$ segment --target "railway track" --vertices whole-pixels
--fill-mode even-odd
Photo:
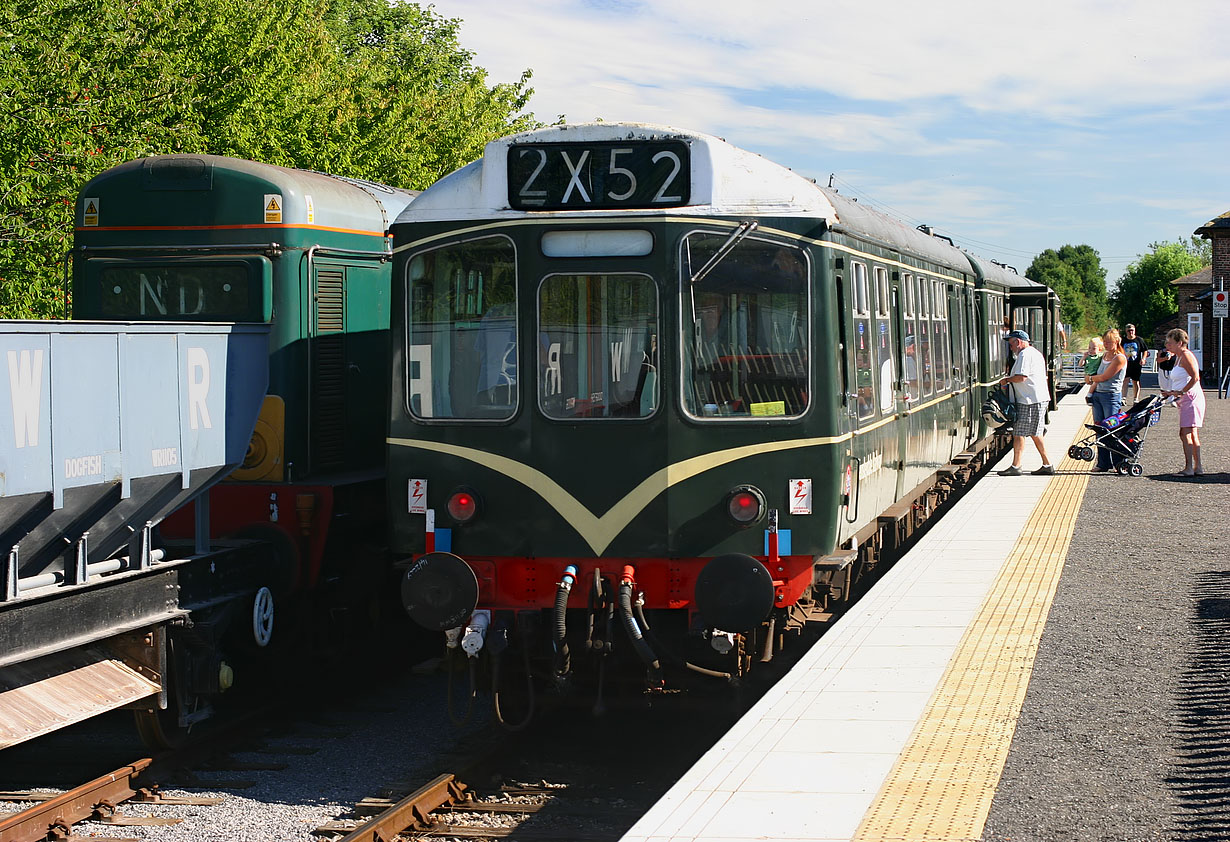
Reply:
[[[92,836],[124,826],[133,837],[191,842],[234,837],[221,830],[236,819],[218,817],[240,800],[257,816],[296,802],[310,804],[348,780],[365,792],[341,798],[321,822],[300,817],[293,836],[274,829],[261,838],[387,842],[396,838],[560,840],[617,840],[723,732],[736,715],[807,649],[803,644],[781,654],[737,702],[718,707],[714,698],[654,697],[652,710],[592,718],[588,711],[558,711],[512,737],[494,727],[473,727],[458,748],[440,735],[458,736],[445,719],[445,676],[408,678],[391,684],[381,675],[385,697],[355,681],[347,692],[355,698],[328,708],[328,699],[301,691],[280,702],[276,732],[305,735],[309,745],[280,743],[267,723],[239,738],[215,732],[203,745],[108,766],[109,772],[59,793],[0,793],[0,802],[21,800],[29,805],[14,815],[0,815],[0,842],[35,842],[68,839],[83,824]],[[904,529],[887,546],[883,566],[934,523],[934,516]],[[407,774],[388,774],[408,744],[422,755]],[[215,792],[252,788],[270,789],[273,795],[218,797]],[[979,474],[986,465],[962,464],[949,473]],[[136,815],[182,807],[184,816]],[[927,512],[939,514],[950,495],[944,493]],[[219,772],[249,772],[245,779],[215,777]],[[317,770],[317,754],[335,758]],[[189,791],[179,795],[163,787],[184,785]]]
[[[444,772],[413,789],[386,790],[357,803],[351,816],[324,824],[313,833],[334,842],[384,842],[395,839],[480,840],[617,840],[729,726],[729,717],[703,716],[680,707],[674,715],[636,723],[626,731],[638,735],[634,745],[616,735],[625,733],[622,726],[605,739],[593,730],[586,734],[539,727],[510,740],[503,739],[484,754],[455,762],[456,771]],[[652,748],[644,755],[634,750],[637,743]],[[649,716],[662,717],[661,710]]]

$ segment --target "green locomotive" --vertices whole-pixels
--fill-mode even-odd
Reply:
[[[72,256],[71,309],[74,319],[119,322],[254,322],[268,325],[268,350],[250,363],[268,368],[268,389],[243,464],[203,499],[166,518],[160,526],[162,538],[244,538],[264,541],[261,571],[247,599],[236,644],[243,650],[266,650],[276,639],[293,640],[309,628],[316,643],[369,621],[390,571],[385,550],[384,449],[389,351],[391,245],[387,228],[417,194],[367,182],[212,155],[167,155],[136,160],[107,170],[80,191]],[[162,712],[160,718],[182,725],[197,701],[190,692],[182,694],[180,711]],[[180,673],[192,676],[194,666],[183,664]],[[206,646],[201,657],[218,656]]]
[[[1004,441],[981,422],[980,405],[1006,364],[1005,325],[1028,326],[1052,356],[1058,302],[1051,291],[715,137],[653,125],[601,123],[552,127],[492,142],[482,158],[427,189],[394,223],[392,396],[388,472],[393,553],[414,559],[402,581],[403,599],[411,615],[483,658],[485,639],[519,647],[563,680],[580,650],[600,665],[622,651],[643,660],[650,687],[671,686],[674,674],[741,676],[806,624],[839,608],[860,576],[926,517],[948,488]],[[611,644],[612,624],[622,624],[631,645]]]

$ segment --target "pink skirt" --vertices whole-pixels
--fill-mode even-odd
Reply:
[[[1202,428],[1206,405],[1203,391],[1199,386],[1195,386],[1178,399],[1177,404],[1179,411],[1179,424],[1181,428],[1187,427]]]

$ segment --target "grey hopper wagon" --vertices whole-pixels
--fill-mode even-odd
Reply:
[[[158,625],[187,614],[179,599],[168,595],[166,573],[191,562],[165,558],[150,546],[151,527],[241,464],[267,387],[268,330],[267,325],[56,322],[0,322],[0,748],[99,712],[94,706],[118,707],[150,694],[165,694],[157,651],[146,652],[146,664],[133,639],[155,641]],[[45,712],[46,719],[28,727],[15,726],[8,713],[32,703]],[[106,688],[93,703],[72,701],[90,684]],[[199,538],[196,556],[208,549]]]

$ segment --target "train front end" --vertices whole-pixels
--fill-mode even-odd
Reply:
[[[493,142],[482,159],[445,178],[420,196],[394,226],[392,394],[388,465],[393,551],[407,561],[401,597],[412,618],[447,635],[448,645],[476,659],[515,651],[518,665],[560,684],[579,672],[622,663],[649,688],[680,686],[682,677],[737,680],[824,608],[833,583],[817,586],[815,559],[833,551],[847,462],[831,369],[836,361],[833,295],[820,242],[833,209],[810,181],[714,138],[639,123],[554,127]]]

